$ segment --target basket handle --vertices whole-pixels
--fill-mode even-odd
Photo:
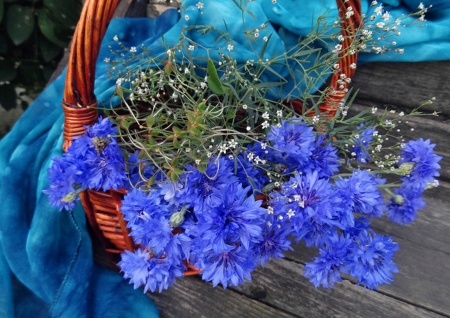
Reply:
[[[98,114],[94,92],[95,66],[103,36],[115,10],[120,0],[86,0],[78,23],[74,35],[70,52],[64,92],[64,98],[62,104],[65,116],[64,125],[64,140],[63,148],[66,152],[74,138],[83,134],[86,126],[90,126],[96,122]],[[357,61],[357,53],[350,55],[345,55],[361,22],[361,8],[359,0],[336,0],[342,24],[342,33],[345,39],[342,45],[341,56],[346,56],[339,61],[339,72],[334,73],[331,80],[331,89],[320,110],[331,112],[335,112],[339,104],[346,95],[345,89],[348,87],[348,83],[339,84],[340,75],[344,73],[347,78],[352,78],[356,70],[349,66]],[[346,14],[350,7],[355,14],[347,19]]]
[[[107,27],[120,0],[86,0],[78,23],[73,37],[66,77],[63,102],[62,103],[65,117],[64,122],[64,139],[63,148],[66,152],[74,137],[82,135],[85,130],[84,126],[89,126],[93,124],[97,121],[98,113],[96,107],[96,99],[94,91],[95,67],[102,39],[106,31]]]
[[[342,58],[338,61],[339,66],[336,72],[334,72],[331,78],[329,92],[323,104],[319,106],[320,112],[326,112],[328,117],[334,117],[341,101],[345,98],[350,83],[342,80],[341,75],[346,76],[343,78],[353,78],[357,68],[352,66],[352,64],[356,66],[358,53],[350,54],[348,51],[357,34],[357,30],[362,23],[361,16],[361,5],[360,0],[337,0],[338,10],[340,16],[342,35],[344,36],[344,40],[342,44],[342,49],[339,55]],[[353,15],[347,17],[347,12],[353,11]]]

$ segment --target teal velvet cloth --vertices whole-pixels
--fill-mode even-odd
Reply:
[[[159,315],[156,306],[139,290],[134,291],[120,275],[99,267],[93,263],[90,239],[86,227],[84,212],[80,206],[71,212],[59,211],[49,206],[46,195],[41,192],[48,186],[46,172],[52,157],[61,155],[63,115],[60,105],[64,83],[64,73],[45,90],[27,110],[9,133],[0,143],[0,317],[151,317]],[[202,15],[196,7],[198,0],[184,2],[189,19],[179,18],[175,10],[168,11],[157,21],[149,19],[117,19],[112,21],[105,37],[97,64],[95,91],[100,105],[108,105],[116,103],[110,98],[115,88],[115,81],[107,78],[105,58],[111,56],[108,46],[119,47],[113,39],[115,34],[126,47],[136,46],[139,54],[141,43],[155,52],[162,50],[159,34],[165,33],[165,42],[177,41],[181,27],[200,23],[213,25],[223,29],[225,17],[231,34],[238,34],[241,18],[237,15],[232,1],[202,1],[205,5]],[[421,61],[450,59],[450,3],[446,0],[433,0],[433,8],[427,15],[427,27],[418,29],[413,27],[403,29],[404,34],[396,39],[398,47],[406,48],[404,55],[361,54],[359,62],[388,61]],[[257,18],[253,23],[255,27],[270,19],[273,23],[267,29],[274,34],[266,51],[267,56],[280,48],[288,49],[298,35],[304,35],[310,28],[312,20],[325,8],[331,8],[331,15],[337,16],[335,0],[313,1],[298,1],[278,0],[275,6],[271,0],[260,0],[251,4]],[[421,1],[408,1],[384,0],[385,6],[393,16],[409,12],[418,6]],[[244,62],[254,57],[244,39],[236,35],[233,55]],[[200,44],[211,47],[215,41],[213,33],[204,37],[191,33]],[[368,12],[370,1],[364,0],[362,4],[363,12]],[[198,56],[205,56],[205,51],[199,49],[192,52]],[[264,44],[257,42],[255,49]],[[280,67],[280,73],[287,71]],[[220,19],[216,12],[221,12]],[[283,32],[285,37],[278,36]]]

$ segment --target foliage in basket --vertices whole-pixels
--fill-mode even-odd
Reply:
[[[163,290],[184,274],[185,259],[198,268],[203,279],[225,287],[243,283],[257,266],[283,256],[294,240],[319,249],[319,255],[305,266],[305,274],[315,286],[332,287],[343,272],[355,277],[358,283],[372,289],[391,281],[397,269],[392,259],[398,247],[393,238],[378,234],[370,228],[370,219],[387,215],[393,221],[402,224],[412,222],[425,204],[421,197],[424,190],[437,184],[440,157],[433,153],[433,145],[427,140],[405,141],[395,129],[397,120],[422,114],[417,108],[408,115],[370,109],[350,116],[348,112],[353,98],[349,95],[336,105],[335,116],[320,112],[320,107],[337,89],[345,93],[349,82],[339,64],[346,56],[365,50],[374,50],[378,53],[402,51],[388,46],[402,20],[395,20],[378,5],[364,25],[346,38],[341,34],[340,23],[328,24],[326,18],[320,18],[308,37],[297,39],[291,50],[261,59],[270,43],[272,29],[268,21],[252,29],[253,16],[241,2],[243,25],[250,25],[242,31],[249,47],[261,43],[262,51],[254,51],[254,58],[240,64],[234,54],[235,37],[211,26],[199,25],[186,27],[175,44],[161,41],[162,50],[152,50],[145,47],[124,47],[117,38],[121,50],[115,50],[116,59],[109,59],[111,75],[117,78],[117,94],[122,104],[113,109],[104,109],[104,117],[75,140],[63,158],[55,158],[49,170],[50,187],[46,191],[52,204],[60,208],[73,209],[78,194],[86,189],[127,189],[121,208],[135,241],[140,247],[135,251],[124,251],[119,266],[135,287],[144,286],[145,291]],[[211,47],[203,47],[192,38],[212,34],[218,39]],[[337,88],[321,88],[324,79],[334,73],[340,74]],[[141,60],[138,67],[128,68],[130,60]],[[426,10],[421,5],[415,15],[421,16]],[[350,40],[351,44],[343,51],[342,41]],[[351,7],[346,13],[349,18],[353,13]],[[189,16],[182,11],[181,16],[188,20]],[[288,77],[279,74],[287,69]],[[198,2],[198,9],[203,10],[203,4]]]

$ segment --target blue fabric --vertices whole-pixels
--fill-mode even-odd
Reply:
[[[157,310],[151,301],[139,290],[135,291],[118,275],[93,264],[91,244],[86,228],[84,212],[80,206],[72,212],[60,212],[49,206],[46,196],[41,193],[47,186],[46,171],[52,157],[61,155],[63,115],[60,104],[64,85],[64,74],[43,92],[22,116],[9,134],[0,143],[0,317],[149,317],[158,316]],[[177,40],[182,27],[195,24],[208,24],[224,30],[223,18],[232,34],[239,34],[241,18],[232,1],[202,0],[205,5],[202,15],[196,7],[198,0],[189,0],[184,2],[189,19],[178,19],[178,13],[173,10],[166,13],[157,21],[149,19],[117,19],[112,21],[104,40],[97,65],[95,91],[99,104],[107,106],[116,101],[110,99],[115,87],[115,81],[107,78],[104,57],[112,57],[108,46],[118,47],[113,38],[116,34],[126,47],[136,46],[140,50],[141,43],[154,52],[163,51],[159,35],[165,32],[165,41],[169,43]],[[269,19],[273,22],[268,29],[273,35],[266,51],[267,56],[276,51],[287,49],[293,45],[297,36],[306,34],[315,18],[327,8],[331,10],[329,16],[337,16],[335,0],[313,1],[278,1],[275,5],[269,0],[262,0],[249,4],[257,19],[247,19],[249,26],[257,27]],[[432,10],[427,14],[428,26],[420,29],[412,27],[404,29],[401,37],[396,38],[397,46],[405,49],[404,55],[361,54],[359,62],[388,61],[421,61],[450,59],[450,3],[446,0],[434,0]],[[405,0],[385,0],[385,7],[394,16],[409,12],[417,7],[421,1]],[[237,36],[233,38],[235,44],[232,54],[242,62],[255,57],[244,38]],[[209,49],[214,45],[217,35],[213,31],[202,38],[192,30],[190,36]],[[206,56],[206,50],[195,49],[195,56]],[[363,0],[363,12],[367,12],[371,1]],[[258,53],[263,44],[260,40],[252,47]],[[281,65],[277,70],[284,75],[288,75]]]

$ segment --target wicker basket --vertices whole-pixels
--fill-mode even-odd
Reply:
[[[101,40],[105,33],[108,24],[120,0],[86,0],[80,20],[75,31],[70,54],[65,87],[63,105],[65,115],[64,130],[64,137],[65,141],[63,147],[66,152],[74,137],[84,134],[84,126],[93,124],[97,121],[98,115],[95,96],[93,92],[95,71],[95,64],[99,52]],[[119,254],[126,250],[134,251],[136,247],[132,239],[129,235],[129,231],[120,211],[121,201],[126,191],[108,190],[104,192],[91,190],[87,190],[80,195],[89,223],[113,262],[117,262]],[[352,78],[356,70],[349,65],[356,63],[357,53],[341,59],[339,68],[343,72],[332,75],[328,97],[319,109],[328,116],[334,116],[339,104],[346,95],[341,85],[347,87],[348,83],[340,84],[339,78],[342,73],[348,78]],[[342,32],[345,38],[343,45],[343,53],[348,48],[352,41],[351,37],[359,26],[361,21],[359,0],[336,0],[342,22]],[[350,6],[355,14],[346,19],[346,12]],[[184,275],[196,274],[197,270],[190,267]],[[299,102],[290,102],[294,108],[302,107]]]

